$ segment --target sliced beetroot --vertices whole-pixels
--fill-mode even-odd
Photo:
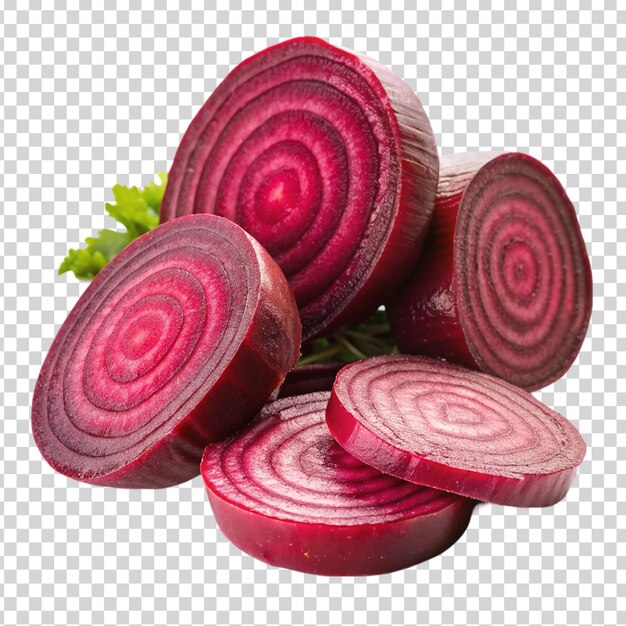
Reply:
[[[322,392],[279,400],[267,406],[255,421],[232,439],[206,447],[201,469],[216,520],[225,536],[245,552],[271,565],[322,575],[361,575],[386,573],[411,566],[443,552],[461,536],[467,527],[475,501],[409,483],[384,475],[347,454],[331,437],[324,420],[324,413],[330,393]]]
[[[321,391],[331,391],[336,374],[347,364],[344,362],[333,362],[331,363],[319,363],[302,365],[298,366],[288,373],[278,392],[278,398],[296,396]]]
[[[33,399],[32,422],[36,444],[52,467],[67,476],[95,484],[130,487],[162,487],[179,483],[196,475],[205,443],[226,437],[254,416],[299,357],[300,324],[294,298],[281,270],[259,244],[232,222],[215,216],[188,216],[159,227],[132,243],[95,277],[57,334],[40,373]]]
[[[338,49],[319,39],[304,36],[273,46],[239,64],[220,84],[190,124],[177,151],[161,207],[161,222],[190,213],[216,213],[237,222],[257,239],[277,261],[292,285],[301,314],[304,340],[321,335],[338,326],[364,318],[399,287],[415,263],[433,208],[438,176],[438,159],[433,131],[418,98],[403,81],[376,61]]]
[[[330,431],[341,446],[364,462],[386,473],[420,484],[489,502],[526,507],[552,505],[564,497],[584,456],[585,444],[575,427],[562,416],[542,404],[527,392],[495,377],[428,357],[396,355],[370,358],[345,366],[336,377],[326,415]]]
[[[537,160],[525,154],[472,153],[443,157],[436,206],[430,231],[417,267],[403,289],[387,306],[392,332],[402,352],[439,356],[498,376],[529,390],[541,388],[561,377],[569,368],[580,350],[590,319],[592,303],[592,279],[589,261],[574,207],[554,174]]]

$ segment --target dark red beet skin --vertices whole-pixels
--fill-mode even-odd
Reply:
[[[331,437],[324,420],[324,413],[330,393],[321,392],[279,400],[267,406],[255,421],[232,439],[206,447],[201,467],[209,498],[218,525],[227,538],[245,552],[271,565],[327,576],[382,574],[411,566],[443,552],[461,536],[467,527],[475,501],[415,485],[384,475],[347,454]]]
[[[326,413],[327,426],[340,445],[360,460],[384,472],[412,482],[493,503],[525,507],[553,505],[564,497],[584,457],[585,444],[575,427],[563,417],[542,404],[526,391],[492,376],[428,357],[397,355],[368,358],[346,366],[337,375]]]
[[[281,270],[257,242],[232,222],[216,216],[188,216],[159,227],[132,243],[96,276],[61,327],[44,362],[34,393],[32,415],[33,434],[40,451],[53,468],[70,477],[90,483],[122,487],[166,487],[195,477],[205,443],[225,438],[254,416],[298,359],[301,326],[293,295]]]
[[[530,390],[541,388],[556,380],[568,370],[581,348],[590,321],[592,302],[592,276],[588,257],[574,208],[558,180],[542,163],[525,154],[469,153],[442,157],[439,187],[431,228],[417,267],[403,288],[386,306],[393,334],[402,352],[437,356],[493,374]]]
[[[336,374],[347,364],[344,362],[333,362],[331,363],[319,363],[302,365],[298,366],[288,373],[278,392],[277,398],[289,397],[321,391],[331,391]]]
[[[323,335],[343,324],[363,319],[400,286],[418,257],[433,208],[438,176],[438,158],[433,132],[419,99],[401,79],[373,60],[339,49],[319,39],[307,37],[287,41],[269,48],[244,61],[224,79],[192,121],[176,153],[161,208],[161,222],[190,213],[216,213],[239,223],[268,250],[284,271],[294,291],[302,319],[304,340]]]

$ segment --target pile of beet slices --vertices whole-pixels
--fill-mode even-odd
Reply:
[[[132,243],[95,277],[61,328],[42,367],[33,398],[32,425],[36,443],[51,467],[76,480],[117,487],[152,488],[178,484],[202,473],[214,515],[224,535],[245,552],[272,565],[323,575],[380,574],[415,565],[444,551],[463,534],[478,501],[522,507],[549,506],[564,498],[584,457],[585,445],[575,426],[528,393],[561,378],[576,358],[590,322],[592,293],[590,265],[573,206],[555,175],[537,160],[523,153],[456,154],[439,159],[432,129],[419,99],[402,80],[377,62],[311,37],[278,44],[244,61],[226,77],[193,119],[176,153],[161,210],[161,226]],[[303,343],[361,321],[384,304],[400,354],[296,367]]]

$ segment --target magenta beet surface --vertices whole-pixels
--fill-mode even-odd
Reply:
[[[470,153],[443,157],[435,212],[423,253],[411,278],[387,306],[390,322],[395,339],[403,352],[439,356],[495,375],[530,390],[544,387],[564,375],[578,355],[590,321],[592,302],[592,281],[590,265],[574,207],[556,177],[539,161],[525,154]]]
[[[161,222],[189,213],[213,213],[229,218],[251,233],[274,257],[291,284],[301,313],[304,340],[321,335],[341,325],[363,319],[398,288],[415,264],[433,210],[438,174],[438,159],[434,135],[419,99],[403,81],[377,62],[334,47],[320,39],[305,37],[275,45],[242,62],[223,80],[192,121],[176,153],[161,208]]]
[[[128,487],[162,487],[182,482],[198,474],[199,463],[205,443],[227,437],[255,414],[298,359],[301,329],[295,301],[284,275],[268,254],[238,226],[223,218],[203,215],[185,217],[162,226],[136,240],[111,261],[93,280],[62,326],[48,354],[38,380],[33,399],[32,421],[34,438],[43,455],[53,468],[75,479],[97,484]]]
[[[475,504],[473,500],[412,484],[383,474],[346,453],[332,438],[325,423],[324,414],[330,393],[322,392],[279,400],[266,406],[258,418],[233,438],[206,447],[201,469],[215,517],[222,532],[240,549],[269,564],[321,575],[361,575],[385,573],[408,567],[441,553],[456,541],[465,531]]]
[[[347,364],[344,362],[334,362],[332,363],[321,363],[302,365],[298,366],[288,373],[278,392],[278,398],[288,397],[321,391],[331,391],[336,374]]]
[[[360,460],[384,472],[412,482],[493,503],[526,507],[552,505],[564,497],[584,457],[585,445],[576,428],[562,416],[542,404],[526,391],[492,376],[427,357],[398,355],[369,358],[346,366],[337,375],[326,414],[328,427],[339,444]]]

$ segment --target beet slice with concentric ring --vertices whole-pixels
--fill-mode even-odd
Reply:
[[[46,358],[35,388],[32,412],[33,435],[40,451],[53,468],[72,478],[96,484],[129,487],[162,487],[182,482],[196,475],[205,443],[229,436],[257,413],[299,357],[300,323],[294,297],[282,272],[264,249],[237,225],[218,216],[187,216],[162,226],[133,242],[96,276],[61,327]]]
[[[223,534],[243,551],[271,565],[327,576],[381,574],[409,567],[439,554],[456,542],[466,529],[476,501],[412,484],[383,474],[352,457],[334,441],[325,423],[324,414],[330,392],[319,392],[280,400],[267,405],[257,419],[235,436],[225,441],[207,446],[200,466],[214,515]]]
[[[585,444],[575,427],[562,416],[542,404],[526,391],[492,376],[443,361],[419,356],[394,355],[368,358],[346,366],[337,375],[326,415],[328,427],[339,444],[362,461],[386,473],[420,484],[493,503],[526,507],[552,505],[564,497],[584,456]]]
[[[554,174],[536,159],[522,153],[470,153],[442,157],[439,187],[433,220],[423,252],[411,278],[387,307],[392,332],[402,352],[442,357],[498,376],[529,390],[541,388],[561,377],[573,363],[583,343],[590,319],[592,304],[592,280],[589,260],[574,207]]]
[[[376,61],[336,48],[318,38],[304,37],[277,44],[244,61],[227,75],[194,118],[180,143],[170,173],[160,212],[161,222],[190,213],[215,213],[237,222],[263,245],[283,269],[295,293],[302,319],[304,339],[320,336],[337,327],[366,317],[404,281],[418,257],[433,208],[438,176],[438,159],[434,135],[420,101],[406,83]]]

